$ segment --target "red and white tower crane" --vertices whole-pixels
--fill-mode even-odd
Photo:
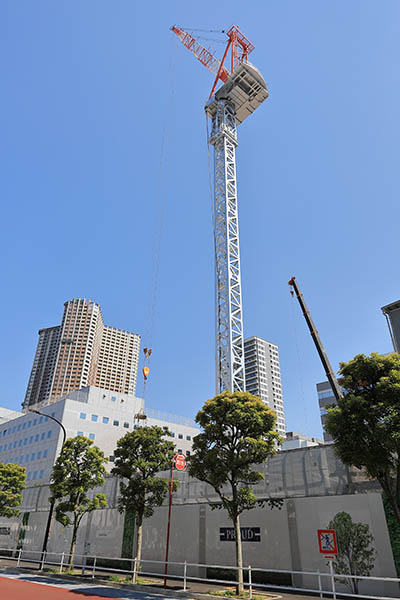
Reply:
[[[237,194],[236,167],[237,126],[253,113],[268,96],[267,86],[260,72],[248,62],[248,56],[254,49],[254,44],[234,25],[226,32],[228,39],[223,57],[220,61],[208,50],[201,45],[192,35],[175,25],[171,29],[194,55],[205,66],[216,76],[205,110],[212,123],[208,142],[214,147],[214,225],[215,263],[216,323],[216,392],[220,393],[226,390],[235,391],[245,391],[245,378],[243,336],[243,322]],[[230,67],[227,66],[227,57],[230,49]],[[224,84],[215,91],[219,80]]]

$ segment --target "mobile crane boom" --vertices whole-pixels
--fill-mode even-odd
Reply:
[[[327,377],[332,389],[334,395],[337,401],[343,397],[343,393],[332,368],[325,350],[309,311],[297,284],[295,277],[292,277],[288,283],[293,288],[299,303],[308,326],[313,340],[322,363]]]

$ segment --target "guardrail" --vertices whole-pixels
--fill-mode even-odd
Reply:
[[[346,574],[338,574],[332,572],[298,571],[270,569],[249,566],[243,567],[245,581],[244,586],[249,590],[249,598],[253,599],[254,588],[270,590],[319,593],[319,598],[330,597],[336,600],[337,596],[371,600],[393,600],[399,597],[400,585],[392,596],[357,594],[349,593],[336,589],[336,582],[340,580],[377,581],[381,583],[389,583],[400,584],[400,578],[366,576]],[[140,566],[137,558],[120,558],[88,554],[74,554],[74,568],[80,568],[82,576],[94,578],[103,574],[112,573],[126,574],[130,579],[132,583],[136,582],[138,576],[148,576],[163,579],[165,562],[156,560],[140,559]],[[238,568],[234,566],[184,562],[169,561],[167,567],[175,567],[173,574],[168,574],[167,579],[182,581],[184,591],[188,590],[188,582],[213,583],[227,585],[235,585],[236,579],[220,579],[207,577],[207,570],[232,571],[234,575]],[[21,549],[0,548],[0,559],[16,561],[16,566],[20,568],[21,562],[39,565],[39,571],[43,571],[46,566],[55,566],[61,575],[68,567],[70,553],[61,552],[44,552],[26,549]],[[292,585],[275,585],[271,583],[262,583],[256,582],[254,577],[255,573],[277,574],[291,576],[309,576],[315,578],[316,587],[296,587]],[[160,565],[160,571],[143,570],[144,564],[155,565]],[[200,570],[206,570],[206,577],[198,576]],[[189,573],[193,568],[197,570],[197,575]],[[330,589],[326,589],[323,581],[330,584]],[[116,564],[113,568],[110,564]]]

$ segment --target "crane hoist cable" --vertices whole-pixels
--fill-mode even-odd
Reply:
[[[167,84],[165,87],[164,108],[159,165],[155,206],[153,237],[151,265],[151,274],[149,279],[148,298],[148,307],[147,324],[144,337],[144,341],[147,346],[143,349],[144,357],[144,365],[142,370],[143,378],[143,388],[142,397],[145,398],[146,386],[147,379],[150,372],[149,361],[152,351],[158,295],[161,243],[163,231],[164,216],[166,200],[166,184],[168,172],[168,151],[173,110],[174,101],[175,81],[175,62],[173,54],[177,46],[177,39],[174,43],[172,36],[170,39]]]

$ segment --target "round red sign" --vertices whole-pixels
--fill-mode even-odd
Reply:
[[[178,470],[182,471],[186,470],[187,466],[185,456],[181,454],[177,454],[175,458],[175,465]]]

